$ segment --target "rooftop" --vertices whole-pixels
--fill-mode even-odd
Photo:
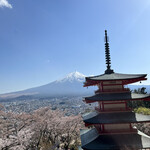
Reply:
[[[86,77],[86,80],[97,80],[95,81],[99,80],[97,81],[102,81],[117,80],[121,80],[132,79],[143,78],[147,76],[147,74],[126,74],[116,73],[113,73],[109,74],[104,74],[96,76]]]

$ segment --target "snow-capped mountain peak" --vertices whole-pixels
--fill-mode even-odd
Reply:
[[[74,72],[70,73],[65,77],[68,78],[86,78],[84,77],[86,76],[81,73],[76,71]]]
[[[67,81],[71,82],[75,81],[84,82],[85,78],[85,77],[86,76],[81,73],[76,71],[74,72],[69,73],[66,77],[60,80],[57,80],[57,82],[63,82]]]

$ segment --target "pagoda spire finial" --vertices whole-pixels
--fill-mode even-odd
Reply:
[[[105,30],[105,56],[106,60],[107,70],[106,69],[105,74],[110,74],[115,72],[112,70],[111,71],[111,67],[110,63],[111,65],[111,60],[110,55],[109,46],[107,34],[107,30]]]

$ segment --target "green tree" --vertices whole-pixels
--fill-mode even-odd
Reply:
[[[128,103],[128,107],[133,108],[143,107],[150,108],[150,102],[149,101],[145,101],[140,100],[136,101],[129,101]],[[133,92],[139,94],[147,94],[146,89],[145,87],[141,87],[143,88],[134,89]]]

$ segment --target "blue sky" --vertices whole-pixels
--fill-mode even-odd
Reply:
[[[76,70],[86,75],[94,75],[103,74],[106,68],[104,50],[104,30],[107,29],[109,38],[112,67],[115,72],[124,73],[147,73],[149,78],[150,72],[150,9],[150,0],[68,0],[7,0],[0,0],[0,71],[0,93],[3,93],[21,90],[42,85],[63,77],[67,74]],[[146,82],[142,84],[149,84],[150,79]]]

